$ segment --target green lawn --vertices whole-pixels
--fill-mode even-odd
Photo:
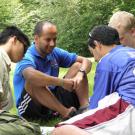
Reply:
[[[92,92],[94,80],[94,76],[95,72],[96,64],[97,63],[93,62],[91,71],[88,75],[89,89],[89,94],[92,95]],[[41,124],[40,125],[52,126],[60,120],[59,117],[58,119],[54,119],[49,121],[43,122],[45,121],[35,121]],[[14,96],[13,83],[12,82],[13,80],[14,66],[13,66],[11,71],[10,74],[10,82],[13,94]],[[61,68],[60,71],[60,77],[63,77],[64,75],[67,71],[67,69]],[[14,107],[9,111],[12,112],[10,113],[17,114],[17,110],[15,106],[14,104]]]

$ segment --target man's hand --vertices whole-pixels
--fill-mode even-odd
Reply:
[[[76,76],[70,80],[74,81],[73,82],[73,89],[76,90],[80,85],[84,77],[84,74],[82,72],[78,72]]]
[[[73,91],[73,87],[74,83],[73,80],[69,79],[63,79],[62,82],[63,80],[62,85],[62,87],[67,90],[69,91]]]

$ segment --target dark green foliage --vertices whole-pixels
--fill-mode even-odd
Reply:
[[[89,56],[89,54],[87,46],[88,32],[95,26],[101,24],[107,24],[108,20],[113,13],[119,10],[124,10],[132,13],[135,14],[135,0],[33,0],[13,0],[15,1],[7,0],[0,0],[1,3],[0,8],[0,29],[4,28],[7,25],[14,24],[18,26],[28,34],[31,40],[33,39],[33,29],[36,23],[37,22],[41,20],[50,20],[57,24],[58,30],[58,38],[57,45],[60,47],[72,52],[75,52],[81,55],[85,56]]]

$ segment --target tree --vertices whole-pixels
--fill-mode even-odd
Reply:
[[[100,0],[33,0],[13,0],[15,1],[7,0],[0,0],[1,4],[0,13],[1,25],[0,29],[1,29],[7,25],[13,24],[18,26],[19,27],[25,32],[26,32],[32,41],[33,37],[33,30],[35,25],[38,21],[45,20],[49,20],[53,22],[57,25],[58,29],[58,40],[57,45],[60,47],[72,52],[76,52],[78,54],[85,56],[89,56],[89,53],[87,47],[88,32],[95,26],[101,24],[107,24],[108,20],[113,13],[119,10],[124,10],[132,13],[135,14],[135,10],[134,8],[135,4],[134,0]]]

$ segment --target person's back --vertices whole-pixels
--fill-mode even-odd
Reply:
[[[95,88],[94,94],[91,99],[91,108],[97,106],[99,100],[110,94],[114,92],[118,92],[121,97],[125,100],[135,105],[135,83],[134,81],[135,73],[134,69],[135,65],[135,49],[130,48],[121,46],[120,44],[113,49],[105,56],[101,59],[97,66],[96,71],[96,76],[95,80],[96,84],[98,82],[98,85],[95,85],[94,90]],[[100,82],[97,81],[99,81],[99,76],[100,78]],[[105,77],[106,76],[108,77]]]
[[[114,92],[118,92],[122,98],[131,103],[135,104],[134,93],[134,75],[133,73],[135,60],[134,62],[134,56],[135,50],[131,48],[120,46],[120,41],[118,33],[116,30],[110,27],[104,26],[98,27],[92,31],[92,36],[90,35],[89,43],[90,45],[90,49],[93,53],[94,54],[94,58],[98,61],[98,63],[96,71],[94,89],[94,93],[90,100],[90,109],[96,108],[98,105],[99,100],[100,100],[106,96]]]
[[[12,108],[13,104],[13,100],[9,82],[9,73],[11,69],[11,60],[12,62],[16,62],[18,61],[23,57],[24,53],[27,48],[28,44],[29,46],[29,41],[26,35],[20,30],[16,27],[14,26],[10,26],[6,28],[0,33],[0,109],[8,110]]]
[[[5,109],[3,110],[8,110],[12,108],[13,104],[13,100],[12,95],[10,88],[9,79],[9,74],[11,63],[11,61],[6,53],[3,49],[0,49],[0,68],[1,66],[0,71],[0,93],[3,93],[1,94],[0,94],[0,98],[1,108]]]

